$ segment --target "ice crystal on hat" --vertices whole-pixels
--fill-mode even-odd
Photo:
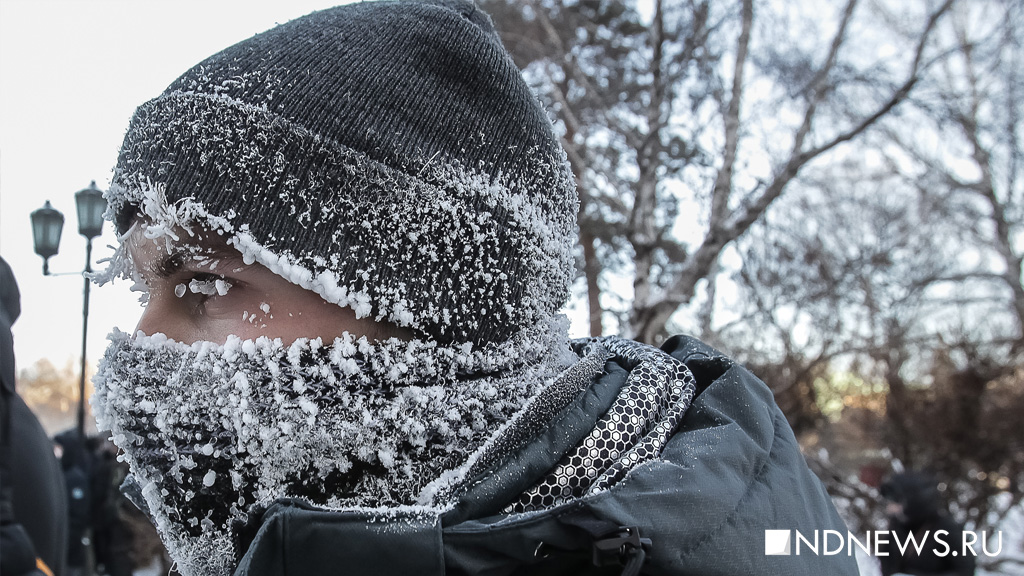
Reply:
[[[501,342],[557,312],[569,295],[577,205],[573,177],[547,116],[503,48],[488,20],[471,2],[363,3],[320,12],[268,31],[213,56],[180,77],[163,94],[139,107],[128,130],[106,199],[122,232],[136,214],[152,222],[151,233],[159,235],[194,224],[221,231],[246,255],[287,278],[363,315],[405,326],[442,341]],[[424,37],[451,39],[445,50],[424,50]],[[310,51],[331,68],[310,76]],[[395,26],[395,34],[364,32],[370,26]]]

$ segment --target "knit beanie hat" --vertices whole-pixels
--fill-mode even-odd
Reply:
[[[387,320],[443,342],[500,343],[553,315],[566,301],[573,272],[572,252],[577,204],[574,182],[549,119],[503,47],[488,17],[467,0],[405,0],[356,3],[316,12],[247,39],[201,62],[136,111],[124,141],[108,195],[109,213],[122,235],[139,215],[155,228],[201,224],[219,231],[247,258],[339,305],[352,307],[358,316]]]

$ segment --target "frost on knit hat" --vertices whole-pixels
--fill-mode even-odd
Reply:
[[[572,177],[547,116],[499,41],[488,17],[466,0],[364,2],[316,12],[245,40],[198,64],[136,111],[124,141],[108,196],[109,214],[123,234],[140,214],[156,227],[203,225],[220,231],[244,256],[335,303],[410,328],[443,342],[500,343],[557,312],[569,294],[577,201]]]

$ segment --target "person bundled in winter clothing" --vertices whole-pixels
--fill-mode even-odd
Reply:
[[[114,333],[95,380],[94,412],[132,467],[127,489],[151,514],[181,574],[248,575],[342,572],[349,574],[857,574],[852,557],[765,556],[764,529],[845,530],[820,482],[810,473],[768,388],[748,372],[692,338],[673,337],[660,349],[617,338],[570,340],[561,308],[569,296],[578,205],[572,176],[549,119],[502,46],[488,17],[467,0],[401,0],[351,4],[310,14],[239,43],[198,64],[137,110],[126,135],[107,197],[122,244],[104,278],[133,278],[147,304],[135,334]]]
[[[122,512],[126,507],[134,509],[118,490],[124,479],[124,464],[117,461],[117,450],[106,436],[96,435],[87,439],[87,445],[92,458],[92,472],[90,476],[92,540],[96,571],[107,576],[132,576],[133,563],[133,535],[129,527],[124,521]],[[139,567],[149,564],[140,562]]]
[[[4,259],[0,257],[0,574],[7,576],[60,576],[65,573],[65,559],[68,524],[64,484],[59,464],[54,455],[52,444],[38,420],[15,390],[15,368],[12,327],[21,312],[20,293],[12,270]]]
[[[962,551],[963,526],[949,517],[941,501],[937,480],[929,474],[918,472],[896,473],[880,487],[880,492],[887,504],[886,513],[892,535],[888,543],[879,548],[883,576],[909,575],[914,576],[974,576],[976,561],[974,555]],[[928,545],[920,547],[906,546],[901,550],[895,542],[906,542],[912,536],[916,542],[928,541]],[[935,545],[934,534],[943,532],[941,540],[949,546]]]
[[[86,438],[81,435],[76,427],[59,433],[54,437],[54,441],[60,448],[60,461],[63,472],[67,503],[68,531],[66,562],[67,576],[79,576],[90,572],[88,548],[93,524],[92,508],[93,496],[91,484],[91,477],[93,472],[92,457],[86,446]]]

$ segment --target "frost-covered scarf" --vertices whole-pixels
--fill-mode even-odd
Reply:
[[[246,521],[251,506],[293,496],[328,507],[381,507],[416,504],[421,491],[444,472],[457,467],[549,380],[563,370],[574,358],[567,345],[564,317],[526,331],[505,347],[474,349],[470,344],[445,346],[423,340],[371,342],[346,335],[326,345],[317,340],[299,340],[290,345],[264,338],[244,341],[234,338],[221,345],[202,341],[188,346],[162,337],[116,333],[96,375],[93,405],[100,426],[113,432],[179,572],[186,576],[230,574],[233,560],[232,524]]]

